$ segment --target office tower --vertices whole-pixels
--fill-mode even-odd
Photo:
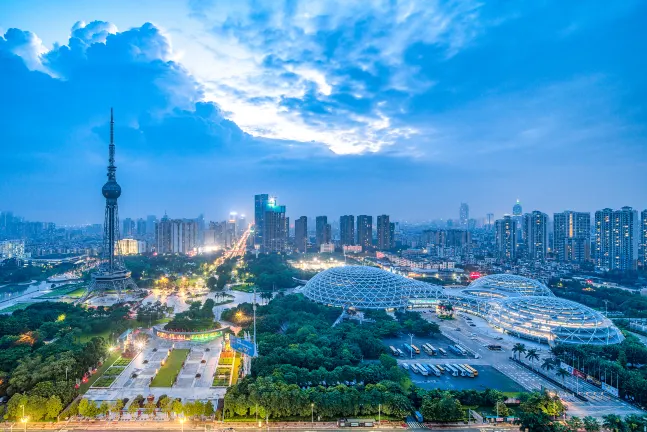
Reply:
[[[562,262],[582,262],[590,259],[591,215],[587,212],[564,211],[563,213],[554,213],[553,226],[553,251],[558,260]]]
[[[535,260],[545,260],[548,249],[548,215],[539,211],[534,211],[531,213],[525,214],[523,218],[524,228],[523,226],[524,236],[524,240],[525,250],[528,258]]]
[[[502,219],[497,220],[495,224],[496,246],[497,256],[500,260],[509,261],[516,259],[517,232],[517,228],[515,219],[509,215],[505,215]]]
[[[247,223],[246,216],[243,214],[241,214],[238,219],[237,228],[238,226],[238,236],[242,236],[248,228]]]
[[[459,214],[459,218],[460,226],[465,229],[468,227],[469,215],[469,207],[467,203],[461,203],[460,205]]]
[[[156,227],[157,219],[155,215],[148,215],[146,221],[146,234],[150,235],[154,235],[156,231]]]
[[[263,218],[262,247],[262,251],[266,253],[275,252],[283,252],[287,246],[287,242],[286,207],[283,205],[278,205],[275,198],[268,200],[268,204]]]
[[[347,245],[355,245],[355,219],[353,215],[345,215],[340,217],[340,238],[342,246]]]
[[[318,249],[322,244],[326,244],[331,242],[331,225],[327,221],[327,216],[316,216],[316,244]]]
[[[395,247],[396,229],[396,224],[392,222],[389,225],[389,248],[393,248]]]
[[[307,216],[302,216],[295,220],[295,245],[298,251],[303,253],[307,252],[308,235],[307,224]]]
[[[122,190],[116,179],[113,111],[111,110],[109,154],[109,162],[107,175],[108,179],[102,188],[102,194],[106,200],[103,239],[101,262],[92,274],[92,278],[86,296],[97,291],[115,290],[119,293],[123,290],[137,287],[131,277],[131,272],[125,267],[118,247],[119,233],[118,200],[121,194]]]
[[[171,240],[171,222],[166,213],[156,224],[155,241],[156,247],[155,249],[158,254],[163,254],[172,253]]]
[[[122,235],[125,237],[131,237],[134,235],[135,227],[135,222],[130,218],[125,218],[123,221],[123,230]]]
[[[525,243],[525,239],[523,237],[523,212],[521,204],[518,198],[513,208],[512,217],[515,222],[517,231],[516,234],[516,240],[518,245]]]
[[[372,234],[372,216],[364,215],[359,215],[357,218],[357,245],[362,246],[363,250],[366,251],[372,248],[373,239]]]
[[[264,222],[265,214],[267,210],[269,204],[270,198],[268,194],[259,194],[255,195],[254,232],[254,241],[255,245],[262,246],[263,242],[262,238],[264,230]]]
[[[387,250],[391,248],[391,243],[390,232],[391,234],[389,215],[379,215],[377,218],[377,245],[379,250]]]
[[[434,241],[438,241],[437,245],[445,247],[453,248],[458,251],[462,251],[470,246],[471,242],[471,233],[464,229],[450,229],[441,232],[443,234],[435,234],[435,237]]]
[[[640,240],[640,223],[637,212],[630,207],[623,207],[619,210],[603,209],[595,213],[596,233],[596,265],[609,270],[633,270],[637,269],[639,238]]]
[[[141,218],[139,218],[136,223],[136,234],[138,237],[142,237],[146,235],[147,229],[147,224],[145,220]]]
[[[171,221],[171,253],[188,254],[193,253],[199,245],[198,236],[198,221],[191,219],[175,219]]]
[[[641,212],[641,221],[642,255],[642,261],[643,269],[647,269],[647,208]]]

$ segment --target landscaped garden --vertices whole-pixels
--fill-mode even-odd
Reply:
[[[6,308],[0,310],[0,313],[7,313],[12,312],[17,310],[21,310],[26,308],[32,304],[35,304],[32,302],[26,302],[22,303],[17,303],[13,305]]]
[[[94,387],[105,388],[109,387],[126,368],[133,359],[125,358],[118,354],[112,354],[97,372],[94,376],[99,378],[90,379],[89,384],[90,387]]]
[[[190,351],[189,349],[173,349],[153,379],[150,386],[153,387],[172,387]]]

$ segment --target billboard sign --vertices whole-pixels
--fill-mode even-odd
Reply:
[[[602,383],[602,389],[606,392],[616,397],[620,396],[619,395],[618,388],[616,388],[612,386],[605,383]]]
[[[574,368],[571,366],[562,361],[560,364],[560,368],[564,369],[570,373],[571,374],[573,374]]]
[[[582,379],[586,379],[586,374],[585,374],[577,369],[574,368],[573,371],[573,375],[578,377]]]
[[[247,355],[251,357],[256,357],[256,351],[254,343],[250,341],[233,336],[229,336],[229,342],[232,349],[243,354]]]
[[[594,377],[590,375],[587,375],[586,377],[586,381],[598,387],[601,387],[601,382],[597,379]]]

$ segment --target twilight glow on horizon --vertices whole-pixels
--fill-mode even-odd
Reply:
[[[527,211],[587,211],[627,205],[647,209],[647,112],[644,105],[647,98],[647,3],[636,1],[615,2],[339,1],[114,1],[106,3],[83,1],[8,0],[0,3],[0,141],[4,158],[0,158],[0,207],[33,220],[49,220],[59,223],[94,223],[103,219],[100,189],[105,177],[110,106],[115,109],[118,179],[124,190],[120,202],[122,218],[169,212],[175,217],[221,218],[233,209],[250,215],[254,193],[276,194],[290,216],[386,213],[397,219],[457,218],[459,203],[469,202],[472,216],[508,213],[518,197]]]

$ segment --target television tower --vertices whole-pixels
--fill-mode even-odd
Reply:
[[[118,205],[117,201],[121,194],[121,188],[116,180],[114,133],[114,126],[113,111],[111,107],[109,158],[107,173],[108,179],[102,189],[102,194],[106,200],[102,254],[101,261],[97,269],[92,275],[92,279],[86,297],[96,292],[103,292],[115,289],[120,297],[122,291],[131,288],[136,290],[137,286],[131,278],[131,272],[127,270],[123,262],[118,243],[119,237],[119,228]]]

